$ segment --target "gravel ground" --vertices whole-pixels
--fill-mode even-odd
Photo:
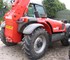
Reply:
[[[5,46],[0,40],[0,60],[28,60],[21,48],[21,44],[16,45],[16,46],[9,47]],[[60,42],[55,42],[57,43],[53,43],[52,47],[49,47],[48,51],[46,52],[45,56],[44,56],[40,59],[38,60],[69,60],[68,54],[69,50],[69,47],[66,47],[62,46]]]

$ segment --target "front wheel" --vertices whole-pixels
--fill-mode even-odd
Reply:
[[[17,44],[18,43],[13,43],[7,42],[4,34],[4,28],[2,28],[1,31],[1,41],[7,46],[12,46]]]
[[[25,45],[24,43],[25,52],[28,56],[30,59],[37,59],[43,56],[46,51],[47,48],[48,50],[48,43],[49,37],[48,39],[48,34],[44,29],[40,28],[36,29],[31,35],[26,35],[24,39],[25,39]]]

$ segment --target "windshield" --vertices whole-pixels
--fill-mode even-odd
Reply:
[[[3,4],[5,8],[6,7],[9,11],[10,10],[12,6],[12,2],[13,4],[14,0],[3,0]]]

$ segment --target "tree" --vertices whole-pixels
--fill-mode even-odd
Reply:
[[[53,18],[55,17],[56,13],[56,12],[66,9],[65,4],[62,3],[58,0],[44,0],[43,3],[44,6],[46,10],[47,14],[48,17]]]
[[[0,23],[3,19],[3,14],[2,10],[3,4],[2,0],[0,0]]]
[[[3,4],[2,0],[0,0],[0,10],[2,8]]]

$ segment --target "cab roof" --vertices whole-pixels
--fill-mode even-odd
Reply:
[[[34,3],[30,2],[30,4],[40,5],[43,6],[42,4]]]
[[[30,0],[30,3],[40,5],[42,5],[42,3],[40,3]]]

